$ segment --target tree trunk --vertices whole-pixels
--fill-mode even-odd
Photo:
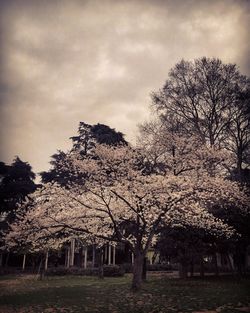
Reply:
[[[65,252],[65,267],[68,268],[70,267],[70,247],[66,247]]]
[[[3,255],[4,254],[0,253],[0,267],[2,267],[3,263]]]
[[[78,265],[79,267],[83,267],[83,248],[82,245],[79,249],[78,258]]]
[[[202,255],[201,254],[200,261],[200,276],[203,278],[205,276],[204,265],[204,260]]]
[[[37,272],[38,276],[38,280],[42,280],[44,277],[44,264],[43,264],[45,260],[44,256],[42,254],[40,261],[40,263],[38,269],[38,274]]]
[[[180,264],[179,273],[179,277],[182,279],[186,279],[188,275],[188,271],[187,264],[186,260],[181,260]]]
[[[23,272],[25,270],[26,260],[26,254],[24,254],[23,257],[22,270]]]
[[[103,279],[104,278],[103,265],[103,248],[100,248],[99,252],[98,263],[98,277],[99,279]]]
[[[95,266],[95,258],[96,248],[94,244],[92,247],[92,268],[96,267]]]
[[[244,182],[243,181],[243,176],[242,165],[243,161],[242,154],[242,149],[238,147],[237,156],[237,178],[240,183]]]
[[[108,265],[111,265],[111,251],[112,253],[111,248],[112,248],[111,244],[108,244]]]
[[[235,274],[233,273],[235,273],[234,264],[233,264],[231,259],[228,252],[227,254],[226,252],[226,258],[230,268],[231,273]]]
[[[135,253],[131,252],[131,263],[133,266],[134,262],[134,254]]]
[[[219,276],[219,269],[217,259],[217,255],[218,254],[214,253],[213,258],[214,266],[214,270],[215,276]]]
[[[104,259],[103,263],[106,264],[107,264],[108,260],[108,246],[107,243],[104,247],[104,251],[103,256],[104,254]]]
[[[113,265],[115,265],[116,261],[116,246],[113,246]]]
[[[135,291],[139,290],[141,288],[142,280],[143,267],[144,257],[143,253],[139,252],[135,253],[135,254],[133,270],[132,290]]]
[[[190,263],[190,276],[191,278],[194,277],[194,263],[193,258]]]
[[[45,263],[44,267],[45,273],[48,269],[48,258],[49,254],[47,250],[45,256]]]
[[[71,239],[70,248],[70,262],[69,266],[74,266],[74,262],[75,250],[75,239]]]
[[[142,278],[142,280],[146,281],[147,275],[147,257],[144,257],[143,262]]]
[[[35,257],[33,255],[31,258],[32,269],[32,273],[35,273],[36,263]]]
[[[10,253],[8,251],[5,261],[5,267],[8,267],[9,257]]]
[[[85,246],[84,253],[84,269],[88,268],[87,267],[87,262],[88,252],[88,248],[89,247]]]

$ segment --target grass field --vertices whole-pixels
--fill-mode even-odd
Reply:
[[[3,313],[19,312],[17,313],[45,312],[49,313],[58,312],[95,312],[104,313],[108,312],[113,313],[166,313],[177,312],[181,313],[192,312],[207,312],[211,313],[220,312],[224,313],[243,312],[250,312],[250,278],[241,280],[231,277],[207,277],[204,281],[198,278],[185,280],[171,279],[163,274],[150,274],[141,291],[135,294],[130,291],[130,284],[131,276],[128,275],[121,278],[106,278],[102,281],[92,277],[69,276],[45,278],[43,281],[37,281],[34,277],[26,275],[20,276],[8,276],[0,277],[0,312]]]

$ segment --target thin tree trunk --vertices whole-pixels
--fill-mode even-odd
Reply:
[[[133,266],[134,262],[134,254],[135,253],[131,252],[131,263]]]
[[[84,253],[84,269],[88,268],[87,267],[87,260],[88,252],[88,248],[89,247],[85,246]]]
[[[143,253],[139,252],[135,253],[135,254],[133,270],[132,290],[135,291],[139,290],[141,287],[142,283],[142,279],[143,267],[144,257]]]
[[[234,275],[235,271],[235,270],[230,257],[228,253],[226,253],[226,257],[230,268],[230,270]]]
[[[113,249],[113,265],[115,265],[116,259],[116,247],[114,244]]]
[[[26,254],[24,254],[23,257],[22,270],[23,272],[25,270],[26,260]]]
[[[205,276],[204,265],[204,260],[202,255],[201,254],[200,261],[200,276],[203,278]]]
[[[108,248],[107,243],[104,247],[104,259],[103,263],[106,264],[108,259]]]
[[[4,266],[3,265],[3,255],[4,254],[0,253],[0,267]]]
[[[94,244],[92,247],[92,268],[96,267],[95,266],[95,257],[96,249]]]
[[[34,256],[31,257],[32,269],[32,273],[35,273],[36,261]]]
[[[242,158],[242,149],[238,148],[237,157],[237,177],[239,182],[241,183],[243,182],[242,163],[243,163]]]
[[[38,280],[42,280],[44,276],[44,267],[43,265],[44,261],[44,257],[42,254],[38,269],[38,274],[37,272],[38,278]]]
[[[99,252],[98,269],[98,278],[100,279],[104,279],[103,266],[103,248],[100,248]]]
[[[75,250],[75,239],[73,239],[71,240],[70,253],[71,253],[70,258],[70,266],[74,266],[74,262]]]
[[[67,264],[66,262],[67,265],[66,265],[68,269],[70,266],[70,247],[68,247],[67,250],[67,262],[66,260]]]
[[[147,275],[147,259],[145,256],[143,260],[143,264],[142,279],[144,281],[146,281]]]
[[[65,250],[65,267],[68,268],[69,268],[69,247],[66,247]]]
[[[5,262],[5,267],[8,267],[9,256],[10,254],[8,251]]]
[[[108,265],[111,265],[111,250],[112,246],[109,244],[108,245]]]
[[[214,253],[213,258],[214,264],[214,268],[215,276],[219,276],[219,269],[217,259],[217,255],[218,254]]]
[[[45,267],[44,265],[45,273],[48,269],[48,250],[45,255]]]
[[[186,279],[188,275],[187,263],[186,260],[181,260],[180,263],[179,273],[179,277],[182,279]]]
[[[191,278],[194,277],[194,263],[193,258],[190,263],[190,276]]]

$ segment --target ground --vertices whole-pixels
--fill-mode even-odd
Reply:
[[[193,279],[181,280],[161,274],[150,274],[141,291],[135,294],[130,291],[131,276],[127,275],[121,278],[105,278],[102,282],[94,277],[67,276],[46,278],[42,281],[36,280],[34,276],[29,275],[0,277],[0,313],[9,313],[16,312],[21,313],[44,312],[48,313],[59,312],[64,313],[68,312],[129,313],[172,313],[176,312],[181,313],[217,313],[250,312],[250,278],[222,277],[216,278],[212,277],[208,277],[204,280],[197,278]]]

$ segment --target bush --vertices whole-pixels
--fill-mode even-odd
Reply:
[[[54,268],[49,268],[46,273],[46,275],[51,276],[56,276],[73,275],[94,276],[98,276],[98,268],[85,268],[87,269],[76,267],[72,267],[68,268],[62,267],[58,267]],[[123,276],[125,272],[120,266],[114,265],[116,266],[110,265],[104,265],[103,269],[104,271],[104,276],[109,277],[114,277]]]
[[[47,272],[46,270],[46,275],[51,276],[63,276],[69,274],[69,268],[61,267],[57,267],[53,268],[48,268]]]
[[[170,265],[164,263],[162,264],[147,264],[147,270],[150,271],[172,271],[173,269],[174,268]]]
[[[124,263],[121,265],[125,273],[132,273],[133,271],[133,264],[129,263]]]
[[[125,272],[124,268],[120,266],[116,265],[104,265],[103,269],[104,271],[104,276],[107,277],[119,277],[124,276]]]

